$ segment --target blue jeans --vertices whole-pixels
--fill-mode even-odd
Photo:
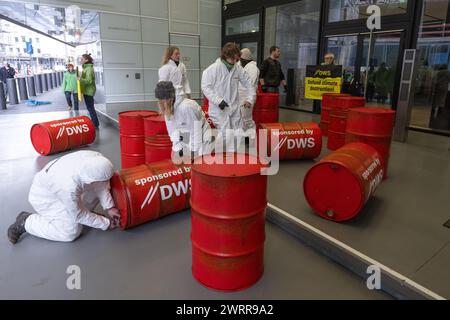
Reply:
[[[99,122],[96,111],[94,105],[94,97],[92,96],[84,95],[84,99],[85,101],[86,107],[89,112],[91,119],[92,120],[95,127],[99,127]]]
[[[79,106],[78,95],[77,93],[74,93],[67,91],[66,90],[65,94],[67,102],[69,107],[72,107],[72,97],[73,95],[74,108],[75,106],[74,110],[79,110]]]

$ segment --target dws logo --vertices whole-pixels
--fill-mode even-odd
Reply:
[[[142,211],[146,205],[150,205],[156,194],[159,190],[161,201],[165,201],[173,197],[173,196],[178,197],[182,195],[186,195],[190,191],[191,187],[191,179],[186,179],[176,182],[174,182],[168,185],[160,185],[160,182],[157,182],[155,185],[151,186],[141,206]]]
[[[315,140],[313,137],[307,138],[302,138],[290,139],[287,137],[283,137],[278,144],[274,149],[274,151],[279,150],[287,143],[287,149],[290,150],[303,148],[301,149],[310,148],[314,148],[316,144],[315,145]]]
[[[90,131],[89,127],[87,124],[83,124],[83,125],[76,126],[67,128],[64,126],[60,128],[58,134],[56,138],[57,140],[61,138],[63,135],[65,131],[67,135],[67,136],[71,136],[75,134],[77,134],[86,133]]]

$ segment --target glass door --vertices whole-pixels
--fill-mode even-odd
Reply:
[[[401,61],[402,55],[399,53],[403,52],[403,32],[394,32],[374,33],[371,39],[370,35],[363,35],[363,46],[360,73],[360,93],[365,94],[368,107],[379,107],[396,109],[396,103],[398,99],[398,86],[396,86],[401,72]],[[367,58],[370,49],[370,59]]]
[[[401,60],[400,59],[404,44],[402,31],[393,31],[391,32],[374,33],[371,38],[370,34],[358,34],[326,37],[326,51],[334,54],[336,63],[343,66],[343,79],[342,92],[351,94],[357,96],[365,96],[369,107],[395,108],[397,100],[397,91]]]

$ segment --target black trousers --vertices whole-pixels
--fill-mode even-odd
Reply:
[[[95,127],[99,127],[99,122],[98,118],[94,105],[94,97],[92,96],[84,95],[84,99],[85,101],[86,107],[89,112],[91,119],[92,120]]]
[[[79,104],[78,95],[79,94],[66,91],[65,94],[68,106],[71,107],[73,107],[72,102],[72,97],[73,95],[74,109],[75,110],[79,110]]]

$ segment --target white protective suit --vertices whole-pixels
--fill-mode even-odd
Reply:
[[[212,146],[211,147],[212,134],[210,125],[206,120],[205,116],[201,108],[196,101],[179,96],[178,96],[175,102],[174,109],[174,115],[170,118],[166,116],[165,119],[167,129],[172,142],[172,149],[174,152],[178,152],[183,149],[187,148],[191,151],[194,151],[197,155],[201,155],[210,153]]]
[[[83,225],[104,230],[108,229],[111,220],[91,211],[95,208],[99,201],[104,210],[114,208],[114,202],[110,193],[110,186],[109,181],[115,172],[112,163],[98,152],[88,151],[79,151],[62,157],[50,162],[39,172],[35,176],[29,194],[29,201],[37,213],[29,216],[25,223],[25,229],[29,234],[49,240],[67,242],[73,241],[80,235]]]
[[[242,128],[246,135],[254,137],[256,133],[256,126],[253,120],[253,112],[254,104],[249,108],[241,107]],[[259,82],[259,76],[260,72],[255,61],[251,61],[243,68],[245,72],[250,79],[253,85],[253,88],[256,94]],[[243,106],[245,101],[244,96],[245,98],[246,92],[246,88],[241,85],[239,87],[239,92],[241,101],[240,102],[241,106]],[[241,65],[240,61],[238,65]]]
[[[185,96],[191,94],[191,90],[188,77],[187,76],[187,72],[186,67],[181,61],[177,67],[176,63],[171,59],[167,63],[159,69],[159,82],[164,81],[168,81],[172,82],[176,90],[176,96],[180,95]]]
[[[241,66],[237,64],[229,71],[220,58],[203,72],[201,84],[202,91],[209,101],[209,116],[217,128],[222,134],[225,140],[227,152],[234,152],[234,148],[233,137],[226,133],[226,129],[240,129],[241,125],[241,101],[247,101],[251,104],[255,104],[256,93],[254,89],[253,84]],[[219,104],[224,100],[229,106],[222,110],[219,108]],[[239,83],[243,88],[244,97],[240,98],[239,89]]]

